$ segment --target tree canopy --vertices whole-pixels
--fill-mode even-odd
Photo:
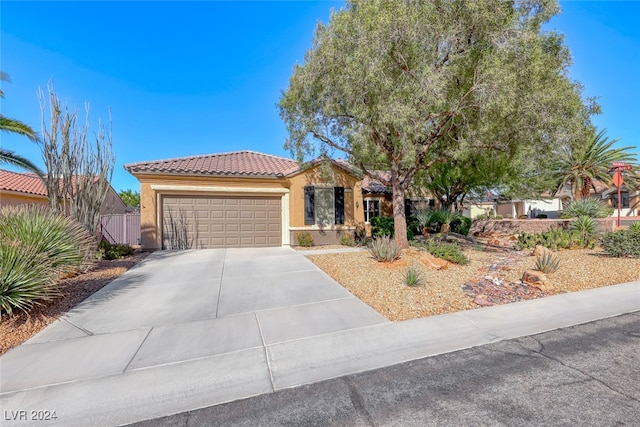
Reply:
[[[118,193],[120,197],[125,203],[128,206],[139,208],[140,206],[140,193],[131,189],[125,189],[127,190],[122,190]]]
[[[524,169],[534,169],[535,163],[548,160],[560,142],[570,139],[590,126],[589,115],[593,112],[582,97],[580,86],[567,77],[570,55],[559,34],[541,31],[541,25],[559,11],[555,0],[525,0],[510,2],[499,0],[442,0],[412,1],[379,0],[359,2],[349,1],[343,9],[332,12],[328,25],[318,24],[312,46],[301,65],[295,66],[287,88],[279,102],[280,113],[288,128],[289,136],[285,145],[300,159],[320,153],[340,152],[365,173],[392,188],[396,239],[406,245],[406,220],[404,216],[404,195],[417,172],[465,158],[475,152],[496,152],[509,158]],[[389,170],[388,179],[375,171]]]
[[[619,139],[610,140],[605,136],[606,130],[602,130],[583,143],[566,144],[562,149],[554,164],[553,172],[556,179],[557,188],[561,188],[566,184],[570,184],[572,193],[578,199],[589,197],[591,189],[595,189],[594,180],[598,180],[608,185],[613,185],[610,171],[613,162],[625,162],[638,169],[638,164],[631,151],[634,147],[629,146],[617,148],[613,146]],[[634,172],[630,172],[629,177],[633,182],[637,182],[638,178]]]
[[[28,125],[18,120],[7,117],[0,113],[0,131],[12,133],[24,136],[36,143],[39,135]],[[0,148],[0,164],[9,164],[35,173],[42,178],[43,172],[33,163],[28,159],[12,151]],[[0,71],[0,80],[10,82],[11,80],[8,74]],[[0,88],[0,98],[4,98],[4,91]]]

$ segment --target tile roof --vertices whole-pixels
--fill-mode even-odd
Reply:
[[[300,165],[294,160],[251,151],[237,151],[227,153],[204,155],[134,163],[124,165],[125,169],[131,173],[160,173],[175,174],[179,173],[188,174],[244,176],[284,176],[298,170]]]
[[[34,174],[30,173],[22,173],[12,172],[4,170],[0,170],[0,190],[12,191],[41,196],[47,196],[46,187],[40,178]]]
[[[378,180],[372,178],[368,176],[365,176],[362,181],[361,187],[364,192],[369,193],[390,193],[392,192],[390,188],[386,186]],[[390,173],[386,171],[373,171],[378,174],[384,179],[390,179]]]

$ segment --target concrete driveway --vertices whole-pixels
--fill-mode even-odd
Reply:
[[[262,249],[222,249],[155,253],[89,298],[23,345],[13,349],[1,358],[0,402],[4,408],[16,409],[57,410],[58,419],[67,419],[62,424],[69,425],[74,419],[64,416],[93,407],[106,392],[126,406],[143,404],[144,395],[153,396],[150,387],[162,394],[174,385],[177,392],[186,392],[185,387],[205,396],[212,389],[226,388],[225,393],[236,387],[244,388],[242,378],[251,378],[254,394],[273,391],[267,346],[292,340],[388,322],[384,317],[352,295],[299,253],[289,248],[266,248]],[[60,403],[57,409],[36,406],[53,393],[63,397],[66,391],[70,400]],[[80,424],[91,424],[91,413],[76,419]],[[105,422],[104,413],[98,419]],[[30,396],[25,402],[21,396]]]

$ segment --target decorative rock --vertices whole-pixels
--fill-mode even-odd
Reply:
[[[551,288],[547,281],[548,280],[545,274],[539,271],[531,270],[526,270],[523,275],[521,281],[526,284],[537,288],[543,291],[547,291],[551,290]]]
[[[483,306],[492,306],[493,304],[488,300],[487,296],[483,294],[480,294],[475,297],[473,302],[478,305]]]
[[[536,245],[534,249],[531,254],[533,256],[542,256],[540,257],[548,256],[552,254],[551,250],[541,245]]]
[[[427,266],[433,269],[438,270],[444,270],[448,268],[449,266],[449,262],[445,260],[433,257],[426,256],[422,256],[422,262]]]

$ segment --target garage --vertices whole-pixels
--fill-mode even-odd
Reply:
[[[246,247],[282,246],[282,220],[281,197],[233,196],[185,196],[163,195],[162,200],[162,249]]]

